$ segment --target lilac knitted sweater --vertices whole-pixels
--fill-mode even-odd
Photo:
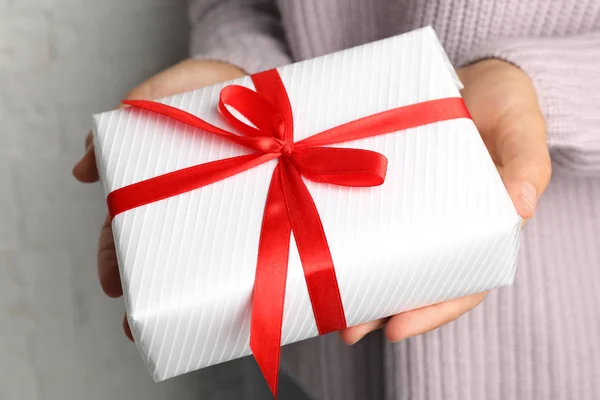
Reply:
[[[492,292],[482,306],[443,328],[392,346],[375,333],[353,347],[346,347],[333,335],[285,347],[284,362],[316,398],[338,400],[461,399],[529,399],[600,399],[600,0],[201,0],[190,1],[192,32],[191,52],[194,57],[227,61],[250,73],[327,53],[432,24],[456,67],[487,57],[502,58],[521,67],[534,82],[547,123],[548,139],[555,170],[549,189],[540,201],[536,215],[525,229],[515,285]]]

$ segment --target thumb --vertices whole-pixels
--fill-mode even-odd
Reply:
[[[549,183],[551,175],[551,163],[546,141],[546,133],[544,119],[538,107],[531,107],[530,109],[522,108],[506,111],[495,126],[496,150],[500,166],[499,171],[505,185],[519,215],[526,220],[533,217],[539,197],[545,190]]]
[[[189,59],[181,62],[157,74],[136,87],[127,95],[126,99],[150,100],[169,96],[209,85],[243,76],[245,72],[235,66],[220,62]],[[91,141],[91,132],[86,140],[86,151],[84,155],[75,165],[73,169],[73,174],[80,182],[94,182],[98,180],[98,173],[95,162],[94,150]],[[119,107],[123,107],[122,103]]]
[[[85,152],[81,159],[75,164],[72,171],[73,176],[79,181],[85,183],[90,183],[98,181],[99,178],[95,160],[94,149],[93,144],[92,133],[90,132],[86,138],[86,145]]]

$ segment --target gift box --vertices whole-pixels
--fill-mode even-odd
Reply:
[[[110,212],[128,319],[137,346],[156,382],[253,353],[272,389],[276,391],[279,346],[394,314],[512,283],[515,269],[521,221],[480,136],[460,97],[460,83],[432,28],[423,29],[153,102],[134,101],[126,108],[94,116],[94,139],[97,161]]]

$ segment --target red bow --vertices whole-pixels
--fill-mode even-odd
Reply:
[[[283,310],[291,231],[293,231],[304,272],[319,335],[346,328],[346,321],[333,263],[318,211],[301,175],[313,181],[339,185],[364,187],[381,185],[385,178],[387,159],[381,154],[367,150],[327,147],[323,146],[375,136],[450,119],[470,118],[462,98],[449,98],[419,103],[382,112],[341,125],[294,143],[292,110],[285,88],[276,69],[250,76],[257,91],[236,85],[227,86],[220,93],[219,110],[223,117],[244,136],[237,135],[212,125],[187,112],[157,102],[132,100],[123,102],[131,106],[161,114],[252,149],[255,153],[202,164],[162,175],[115,190],[106,198],[111,217],[130,209],[196,189],[227,178],[276,158],[280,160],[273,173],[264,212],[261,230],[252,304],[250,348],[274,395],[277,390]],[[226,105],[235,109],[247,118],[255,127],[245,124],[231,114]]]

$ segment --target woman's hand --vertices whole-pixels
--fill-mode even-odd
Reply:
[[[245,75],[243,71],[231,65],[217,62],[194,60],[189,59],[182,62],[154,76],[134,89],[127,95],[126,99],[141,99],[150,100],[165,97],[236,78]],[[105,293],[111,297],[118,297],[122,296],[122,290],[111,226],[109,217],[107,216],[100,231],[98,253],[98,272],[100,283]],[[98,178],[92,141],[92,136],[89,132],[85,142],[86,149],[83,158],[73,167],[73,174],[80,182],[96,182]],[[123,327],[127,336],[132,340],[131,333],[126,318],[123,318]]]
[[[496,165],[519,214],[525,220],[532,218],[539,197],[547,186],[550,178],[551,166],[546,143],[544,120],[540,110],[532,83],[523,71],[508,63],[498,60],[484,60],[459,70],[459,75],[465,86],[463,97]],[[387,323],[386,334],[390,341],[397,341],[429,331],[455,319],[476,306],[486,297],[485,292],[402,313],[385,320],[374,321],[346,329],[341,334],[344,341],[350,344],[355,343],[368,333],[381,327]],[[198,88],[244,75],[243,71],[223,63],[194,60],[187,60],[153,77],[130,92],[127,98],[144,99],[155,99]],[[100,232],[98,256],[98,272],[102,288],[109,297],[120,297],[122,292],[110,222],[108,216]],[[74,177],[83,182],[96,182],[98,178],[93,151],[91,134],[87,136],[85,156],[73,168]],[[127,337],[132,338],[125,318],[123,324]]]
[[[545,125],[532,82],[522,70],[511,64],[500,60],[491,59],[478,62],[459,70],[458,73],[465,87],[462,93],[468,108],[500,174],[518,213],[525,221],[533,217],[538,199],[548,185],[551,174],[551,164],[546,142]],[[354,344],[368,333],[386,325],[386,336],[393,343],[409,337],[427,332],[456,319],[482,302],[487,293],[480,293],[399,314],[390,318],[370,322],[346,329],[340,334],[347,344]]]

